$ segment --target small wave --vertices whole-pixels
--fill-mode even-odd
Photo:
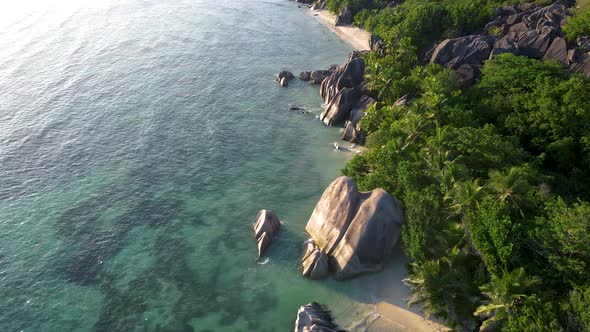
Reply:
[[[261,265],[265,265],[271,261],[269,257],[265,257],[265,258],[261,260],[257,260],[257,264]]]

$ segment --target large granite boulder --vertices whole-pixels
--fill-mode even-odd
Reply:
[[[493,30],[499,31],[498,38],[487,35],[474,35],[445,40],[428,52],[429,62],[439,64],[445,67],[457,70],[462,82],[463,88],[471,85],[478,75],[479,69],[485,60],[503,53],[512,53],[538,59],[559,61],[568,66],[569,62],[566,46],[561,29],[569,13],[568,7],[575,2],[567,0],[562,0],[545,7],[541,7],[535,3],[507,6],[496,9],[494,19],[485,26],[484,30],[489,32]],[[575,65],[575,70],[581,70],[582,65]]]
[[[350,113],[349,120],[345,122],[345,129],[343,134],[342,139],[348,141],[352,143],[358,143],[362,144],[364,141],[364,136],[361,129],[359,122],[364,116],[366,110],[371,104],[375,102],[373,98],[363,95],[359,100],[355,106],[352,109]]]
[[[320,120],[329,126],[336,124],[344,123],[349,118],[351,110],[352,110],[359,100],[361,96],[361,89],[359,86],[352,88],[343,87],[338,93],[330,102],[320,115]]]
[[[294,331],[297,332],[337,332],[337,325],[334,323],[330,313],[324,306],[316,302],[312,302],[301,307],[298,311]]]
[[[403,216],[401,205],[387,192],[379,188],[369,192],[361,194],[361,202],[355,215],[346,231],[331,255],[335,263],[336,279],[343,279],[350,278],[362,273],[382,270],[384,264],[389,257],[400,235]]]
[[[254,227],[255,238],[257,242],[258,250],[258,258],[260,258],[265,250],[267,249],[271,242],[273,237],[278,231],[280,227],[280,222],[278,218],[274,212],[270,210],[263,209],[257,214],[256,221]]]
[[[493,49],[490,55],[490,59],[497,55],[505,53],[511,53],[516,55],[520,54],[518,43],[517,43],[512,40],[518,35],[514,32],[510,32],[507,36],[496,41],[494,45]]]
[[[335,23],[336,26],[351,25],[352,23],[353,18],[351,9],[348,5],[342,9],[341,13],[337,16]]]
[[[333,97],[334,98],[342,88],[352,88],[361,84],[364,78],[364,74],[365,66],[364,62],[357,52],[352,52],[347,63],[337,67],[333,70],[332,74],[321,83],[320,94],[327,105]]]
[[[493,27],[501,27],[504,33],[512,32],[522,32],[533,29],[541,29],[546,26],[558,27],[563,24],[568,14],[568,4],[561,1],[561,3],[556,3],[545,7],[541,7],[535,3],[522,4],[518,6],[506,6],[496,9],[495,14],[495,19],[490,22],[484,27],[487,32]]]
[[[361,196],[355,182],[351,178],[345,177],[339,177],[327,187],[317,204],[306,226],[306,231],[314,241],[316,245],[329,255],[337,245],[353,217],[361,200]]]
[[[343,123],[349,119],[350,113],[353,108],[357,103],[362,95],[363,90],[361,84],[364,79],[364,71],[365,67],[364,62],[357,52],[352,52],[347,63],[341,66],[336,67],[330,75],[324,79],[321,84],[320,93],[326,105],[326,107],[320,116],[320,120],[329,125],[338,124]]]
[[[530,30],[517,34],[512,37],[512,41],[518,44],[519,54],[532,58],[540,59],[542,58],[552,42],[554,38],[559,37],[559,30],[552,27],[545,27],[540,31],[536,29]]]
[[[552,60],[560,62],[567,66],[569,64],[567,46],[565,41],[563,38],[557,37],[553,41],[545,53],[543,57],[544,61]]]
[[[318,248],[327,254],[329,258],[330,267],[335,273],[335,278],[340,280],[350,278],[363,273],[377,271],[381,269],[389,257],[400,235],[403,213],[400,202],[382,189],[376,189],[370,192],[359,192],[355,182],[349,177],[340,177],[330,184],[318,202],[306,226],[306,230],[311,236]]]
[[[464,64],[479,65],[485,60],[489,58],[496,40],[495,37],[486,35],[472,35],[453,39],[448,39],[438,44],[431,56],[430,62],[449,68],[457,69]]]

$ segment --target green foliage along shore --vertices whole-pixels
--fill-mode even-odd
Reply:
[[[430,1],[408,0],[394,8],[374,7],[380,2],[327,0],[332,11],[345,4],[356,3],[355,23],[384,37],[387,47],[386,55],[365,54],[367,87],[379,101],[369,107],[361,125],[367,133],[367,151],[351,160],[342,172],[354,178],[364,191],[382,187],[405,202],[406,219],[402,235],[410,266],[407,282],[414,291],[408,303],[422,305],[427,312],[442,318],[459,330],[526,331],[590,331],[590,175],[590,82],[581,76],[567,72],[559,63],[538,61],[506,53],[484,63],[481,77],[471,88],[461,89],[456,72],[436,65],[419,65],[418,54],[422,49],[441,39],[481,30],[498,6],[522,1],[450,0]],[[410,99],[406,106],[394,106],[396,100],[406,94]]]

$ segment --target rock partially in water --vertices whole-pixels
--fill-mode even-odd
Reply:
[[[300,106],[294,105],[289,105],[289,111],[304,113],[308,113],[305,109],[305,108]]]
[[[316,280],[325,278],[328,274],[328,258],[326,254],[313,243],[313,241],[307,241],[305,247],[305,251],[301,260],[302,264],[302,275],[305,277]]]
[[[311,71],[310,77],[311,83],[314,84],[321,84],[324,79],[325,79],[332,74],[332,71],[328,70],[317,70],[312,72]]]
[[[279,81],[285,78],[288,80],[295,78],[295,77],[292,73],[292,72],[285,70],[283,70],[277,74],[277,78]]]
[[[288,87],[288,79],[285,77],[284,77],[279,80],[279,85],[281,85],[283,87]]]
[[[272,241],[273,236],[277,233],[280,228],[280,222],[278,218],[274,212],[270,210],[263,209],[257,214],[256,221],[254,228],[255,238],[257,242],[258,250],[258,258],[260,258],[265,250],[266,250]]]
[[[320,115],[320,120],[329,126],[343,123],[350,117],[350,113],[353,108],[358,102],[361,96],[361,91],[360,87],[348,88],[344,86],[330,102]]]
[[[364,135],[361,127],[359,121],[364,117],[366,109],[375,101],[374,99],[365,95],[360,98],[360,99],[350,112],[349,120],[345,122],[345,129],[343,134],[342,139],[353,143],[357,143],[361,144],[364,143]]]
[[[316,302],[312,302],[303,306],[298,311],[294,332],[337,332],[337,326],[334,322],[330,312],[322,305]]]
[[[346,65],[339,66],[334,70],[332,74],[323,80],[321,84],[320,93],[327,106],[322,113],[320,118],[325,124],[330,125],[343,123],[349,119],[351,111],[362,96],[362,89],[361,84],[364,78],[364,62],[357,52],[352,52]]]
[[[309,81],[311,78],[311,71],[304,71],[300,73],[299,78],[301,80],[305,81]]]
[[[343,65],[339,66],[332,70],[333,72],[329,77],[322,82],[320,90],[320,94],[327,105],[333,97],[337,95],[342,88],[352,88],[359,85],[363,82],[365,66],[364,62],[358,52],[352,52],[347,63]]]
[[[378,189],[368,192],[359,192],[355,182],[350,178],[344,176],[337,179],[329,185],[318,202],[306,226],[306,230],[319,248],[328,255],[331,269],[334,270],[336,279],[347,279],[363,273],[381,270],[391,253],[400,236],[403,213],[400,202],[382,189]]]

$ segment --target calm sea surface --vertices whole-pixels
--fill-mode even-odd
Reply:
[[[283,68],[296,72],[344,62],[350,49],[293,2],[283,0],[177,0],[29,1],[16,4],[0,4],[0,331],[290,331],[299,306],[313,300],[326,303],[342,321],[353,322],[355,315],[361,316],[362,290],[357,283],[315,282],[300,278],[298,257],[301,243],[307,238],[303,229],[321,192],[338,174],[349,156],[331,149],[329,143],[338,140],[338,129],[324,127],[316,118],[321,106],[318,88],[295,80],[287,90],[274,83],[274,74]],[[251,225],[259,209],[274,209],[285,225],[267,253],[267,264],[258,264]],[[289,111],[290,104],[306,108],[311,114]]]

